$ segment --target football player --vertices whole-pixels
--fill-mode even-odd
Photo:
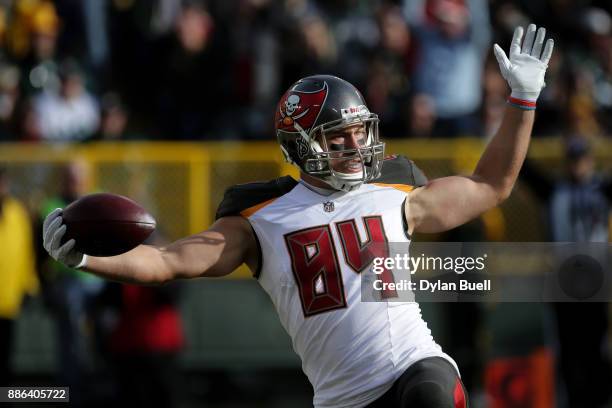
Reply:
[[[427,182],[411,161],[401,157],[384,158],[384,145],[378,138],[378,116],[370,112],[357,88],[336,76],[318,75],[300,79],[282,96],[275,116],[277,137],[284,157],[300,169],[302,179],[284,178],[230,187],[217,211],[217,221],[207,230],[163,247],[141,245],[128,253],[104,259],[75,252],[73,239],[60,246],[65,229],[60,208],[49,215],[44,224],[44,246],[53,258],[109,279],[147,284],[168,282],[175,279],[224,276],[245,262],[271,299],[314,388],[314,407],[421,407],[449,408],[466,407],[468,402],[455,362],[435,343],[416,302],[361,301],[361,273],[373,263],[369,246],[389,242],[409,242],[413,232],[430,233],[445,231],[465,223],[505,200],[510,194],[528,149],[537,97],[543,87],[546,68],[554,46],[550,38],[544,46],[545,30],[530,24],[523,41],[523,28],[516,28],[508,57],[497,44],[493,50],[511,91],[502,125],[487,147],[471,176],[450,176]]]

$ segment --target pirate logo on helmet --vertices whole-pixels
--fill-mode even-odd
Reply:
[[[327,96],[328,86],[324,81],[322,88],[313,92],[300,91],[291,89],[281,98],[276,115],[277,129],[282,131],[291,133],[304,131],[308,134],[316,121]]]

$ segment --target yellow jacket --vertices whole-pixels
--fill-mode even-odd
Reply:
[[[31,223],[27,211],[17,200],[7,197],[4,201],[0,215],[0,318],[11,319],[16,318],[19,312],[22,301],[25,294],[34,294],[38,292],[39,284],[35,268],[35,256],[33,247],[32,230]]]

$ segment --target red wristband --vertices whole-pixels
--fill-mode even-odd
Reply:
[[[536,103],[535,101],[531,101],[515,98],[511,96],[508,99],[508,103],[509,103],[521,109],[528,110],[535,110],[536,108]]]

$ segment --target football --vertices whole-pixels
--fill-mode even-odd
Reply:
[[[77,251],[93,256],[114,256],[131,250],[146,240],[156,227],[156,221],[147,211],[134,201],[124,196],[107,193],[97,193],[85,196],[73,202],[63,210],[63,220],[66,226],[66,232],[62,242],[75,238]]]

